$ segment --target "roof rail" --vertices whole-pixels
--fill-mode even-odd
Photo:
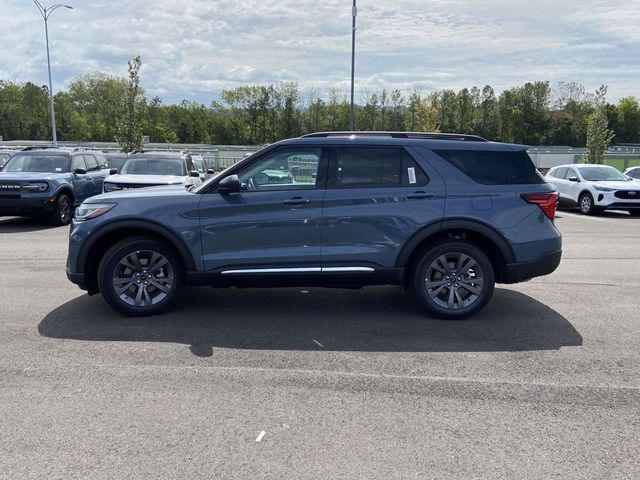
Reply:
[[[47,145],[43,146],[28,146],[22,149],[22,151],[42,150],[43,149],[58,149],[61,147],[57,147],[52,145]]]
[[[351,136],[368,137],[387,136],[393,138],[422,139],[443,140],[482,142],[489,142],[485,138],[475,135],[444,133],[410,132],[378,131],[333,131],[331,132],[320,132],[303,135],[301,138],[322,138],[338,136]]]

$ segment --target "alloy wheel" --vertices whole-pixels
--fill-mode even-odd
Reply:
[[[591,212],[590,211],[592,207],[591,203],[591,199],[589,195],[583,195],[583,196],[580,202],[580,207],[582,212],[585,213]]]
[[[59,200],[58,211],[59,209],[59,216],[61,223],[65,224],[69,223],[70,218],[71,214],[71,206],[69,201],[66,196],[62,196]]]
[[[431,300],[441,307],[450,310],[456,310],[471,306],[480,298],[484,281],[482,268],[474,258],[467,254],[459,252],[454,252],[442,255],[434,260],[429,266],[426,272],[425,284],[426,290]]]
[[[166,298],[174,287],[175,279],[173,267],[167,258],[160,253],[150,250],[139,250],[127,254],[118,262],[112,276],[112,285],[117,296],[128,305],[139,307],[144,307],[158,304]]]

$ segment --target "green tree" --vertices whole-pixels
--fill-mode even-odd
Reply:
[[[617,128],[615,128],[617,139],[619,142],[628,143],[640,143],[640,108],[638,101],[635,97],[627,97],[620,100],[616,108],[617,114]]]
[[[139,75],[139,71],[142,64],[140,56],[136,56],[135,58],[128,62],[128,67],[129,77],[125,93],[122,100],[121,111],[119,116],[116,121],[116,140],[120,145],[123,152],[129,152],[142,149],[142,121],[145,109],[145,103],[142,90],[139,85],[140,80]]]
[[[588,163],[603,164],[606,151],[615,134],[608,128],[608,123],[604,102],[607,90],[607,86],[602,85],[596,93],[596,108],[588,122],[586,148],[587,150],[582,159],[583,163]]]

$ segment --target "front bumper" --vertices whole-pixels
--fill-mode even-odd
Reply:
[[[9,215],[21,216],[26,215],[37,215],[54,211],[56,198],[55,196],[34,194],[32,195],[0,196],[0,216]]]
[[[503,279],[503,283],[519,283],[530,279],[536,277],[547,275],[556,270],[560,263],[561,259],[562,251],[558,250],[544,255],[533,261],[507,264]]]
[[[622,198],[618,196],[620,192],[605,192],[595,191],[593,196],[596,207],[611,209],[617,209],[615,208],[623,209],[636,208],[640,209],[640,194],[637,199],[624,194]]]

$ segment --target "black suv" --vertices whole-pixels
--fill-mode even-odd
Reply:
[[[407,133],[321,133],[275,143],[196,187],[181,185],[115,192],[91,198],[77,209],[70,236],[67,276],[90,293],[100,292],[112,307],[130,316],[160,313],[175,302],[186,284],[206,284],[214,286],[320,286],[349,288],[383,284],[405,285],[432,316],[453,319],[464,318],[480,310],[490,299],[495,283],[514,283],[554,271],[561,258],[561,237],[553,222],[557,193],[538,173],[523,146],[493,143],[475,136]]]

